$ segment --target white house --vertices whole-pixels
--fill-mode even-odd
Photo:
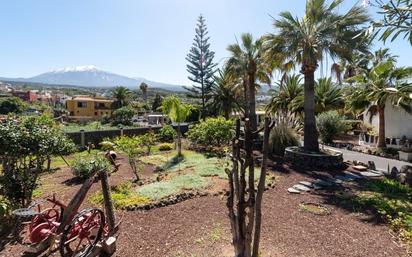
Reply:
[[[388,101],[385,107],[385,130],[386,142],[388,147],[398,148],[402,147],[399,144],[400,139],[404,136],[412,142],[412,114],[408,113],[400,107],[394,106]],[[368,108],[361,115],[363,122],[371,124],[376,134],[379,130],[379,114]],[[375,146],[377,143],[377,137],[364,136],[366,134],[361,134],[359,142],[362,145],[368,145]]]

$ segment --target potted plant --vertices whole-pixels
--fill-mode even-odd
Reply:
[[[403,161],[412,161],[412,147],[410,143],[410,140],[407,140],[406,137],[402,137],[400,144],[402,141],[402,146],[399,152],[399,159]]]

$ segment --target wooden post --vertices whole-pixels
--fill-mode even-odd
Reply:
[[[113,235],[115,231],[115,218],[113,208],[113,203],[111,198],[110,187],[109,185],[107,172],[108,171],[104,170],[99,172],[101,173],[99,174],[101,182],[104,201],[105,209],[109,227],[109,236]]]
[[[125,134],[124,133],[123,127],[120,127],[120,135],[121,137]]]
[[[81,136],[80,134],[81,140],[80,139],[81,142],[81,146],[84,147],[85,145],[85,132],[82,128],[80,131]]]

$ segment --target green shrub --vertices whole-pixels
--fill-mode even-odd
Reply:
[[[94,155],[91,155],[79,157],[76,157],[72,164],[72,169],[74,176],[79,177],[77,178],[85,179],[89,177],[91,173],[101,170],[108,170],[110,166],[110,164],[107,159],[103,156],[97,155],[98,154]]]
[[[157,137],[156,134],[151,131],[149,131],[149,132],[145,134],[140,136],[141,141],[142,145],[146,147],[147,151],[147,154],[150,154],[152,146],[154,146],[156,141],[157,141]]]
[[[176,137],[176,132],[174,128],[172,126],[168,125],[165,125],[159,130],[158,135],[158,139],[162,142],[173,142]]]
[[[271,130],[269,140],[270,153],[280,156],[284,155],[285,148],[291,146],[298,146],[299,144],[298,136],[296,134],[292,129],[283,124],[276,126]]]
[[[172,144],[166,143],[162,143],[164,144],[160,144],[159,147],[159,151],[169,151],[173,149],[173,148]]]
[[[232,133],[233,121],[231,120],[227,120],[221,116],[216,118],[209,118],[204,121],[201,121],[200,123],[190,127],[188,134],[188,139],[197,144],[205,145],[210,146],[220,146],[223,144],[228,144],[232,137]]]
[[[345,122],[343,117],[336,111],[330,111],[322,113],[317,117],[317,125],[320,136],[321,139],[323,143],[332,143],[334,138],[348,129],[348,124]]]
[[[132,191],[132,186],[131,182],[126,182],[116,186],[111,189],[111,193],[113,204],[116,209],[123,209],[129,206],[143,205],[149,202],[149,200],[147,197],[141,196]],[[103,195],[100,191],[93,194],[90,199],[90,202],[94,204],[99,205],[103,204]]]
[[[132,119],[134,115],[134,111],[131,107],[125,106],[114,111],[112,115],[113,119],[113,124],[116,125],[132,125]]]

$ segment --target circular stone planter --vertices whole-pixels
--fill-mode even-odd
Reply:
[[[337,168],[343,164],[343,156],[342,152],[329,149],[323,152],[305,152],[302,147],[293,146],[285,148],[285,160],[293,165],[302,167],[319,168]]]

